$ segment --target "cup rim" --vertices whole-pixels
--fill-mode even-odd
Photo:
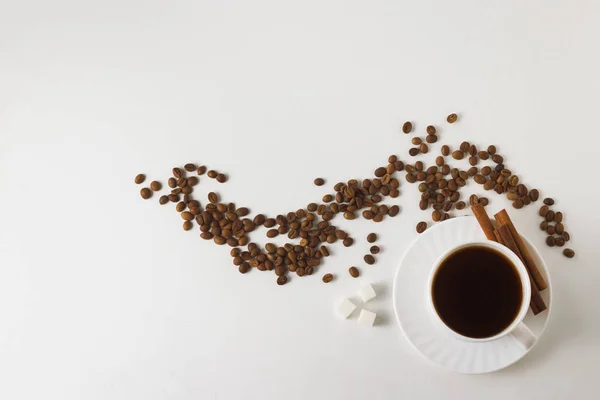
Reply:
[[[460,244],[445,251],[436,261],[429,275],[427,289],[427,296],[430,311],[440,327],[452,336],[464,341],[475,342],[485,342],[495,340],[507,335],[517,327],[523,320],[528,312],[531,295],[531,286],[529,275],[525,266],[519,257],[508,248],[496,242],[489,240],[479,240]],[[495,335],[484,338],[474,338],[463,335],[453,330],[442,320],[434,306],[432,292],[433,280],[439,268],[444,260],[451,254],[464,247],[484,246],[497,251],[508,258],[513,264],[519,274],[521,280],[523,292],[523,300],[516,318],[503,330]]]

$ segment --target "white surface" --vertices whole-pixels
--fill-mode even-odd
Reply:
[[[473,216],[455,218],[436,225],[428,229],[415,240],[402,259],[394,279],[393,294],[394,312],[403,332],[408,340],[421,355],[436,364],[457,372],[471,374],[481,374],[499,370],[515,363],[527,354],[531,347],[525,348],[515,336],[506,334],[513,331],[522,321],[540,338],[545,331],[553,308],[553,285],[547,271],[547,267],[537,251],[525,237],[525,242],[542,275],[548,284],[548,288],[540,293],[548,309],[534,316],[530,309],[528,301],[511,326],[499,334],[487,339],[474,339],[463,336],[449,329],[438,316],[430,297],[432,276],[436,268],[448,255],[451,249],[456,249],[466,244],[486,242],[486,237]],[[524,266],[514,254],[506,252],[506,256],[518,267],[521,278],[529,289],[529,280]],[[502,250],[501,245],[487,241],[487,245]],[[531,298],[530,289],[523,295],[527,299]]]
[[[356,305],[353,303],[348,299],[345,299],[339,304],[338,308],[338,312],[341,317],[345,319],[347,319],[352,313],[356,308]]]
[[[376,313],[363,309],[361,309],[359,316],[357,321],[359,325],[370,326],[370,327],[374,325],[376,317]]]
[[[342,1],[101,1],[2,1],[0,5],[0,394],[1,399],[119,400],[192,399],[501,399],[514,398],[539,399],[590,398],[597,385],[597,363],[600,358],[599,218],[596,183],[586,181],[589,171],[597,170],[600,8],[598,1]],[[415,235],[415,223],[430,216],[417,210],[417,188],[403,183],[400,216],[379,225],[358,221],[340,221],[357,239],[354,247],[332,246],[332,256],[316,274],[278,287],[272,274],[238,273],[225,249],[200,240],[195,232],[184,232],[172,207],[159,207],[156,200],[142,201],[132,180],[139,171],[163,182],[173,165],[195,160],[231,174],[227,185],[203,185],[201,191],[217,188],[224,197],[258,211],[285,212],[320,198],[326,191],[311,184],[315,177],[324,176],[329,182],[368,175],[394,151],[405,156],[410,142],[398,129],[409,118],[420,133],[429,122],[440,125],[440,137],[456,146],[463,140],[497,144],[511,169],[558,201],[578,256],[567,261],[557,249],[544,248],[535,207],[513,212],[515,221],[543,252],[554,281],[556,306],[546,334],[526,358],[504,371],[484,376],[461,376],[432,366],[416,355],[393,321],[390,286],[401,255]],[[330,305],[367,282],[375,282],[379,297],[368,306],[383,319],[371,330],[332,317]],[[379,232],[382,249],[374,266],[363,265],[367,232]],[[460,124],[441,125],[448,112],[460,112]],[[352,280],[346,271],[354,263],[361,268],[361,278]],[[496,211],[507,204],[494,195],[490,207]],[[327,286],[319,280],[326,271],[337,275]]]
[[[358,289],[360,290],[357,291],[357,292],[363,302],[368,302],[376,297],[376,293],[372,285],[368,284]]]

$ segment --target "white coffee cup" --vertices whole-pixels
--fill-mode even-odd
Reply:
[[[430,274],[428,282],[428,289],[427,293],[429,309],[439,328],[448,334],[458,339],[469,342],[484,342],[497,340],[507,335],[513,336],[518,342],[522,346],[526,349],[530,348],[535,342],[537,338],[533,332],[522,322],[528,311],[531,298],[531,285],[528,273],[522,261],[508,248],[495,242],[484,240],[485,241],[471,242],[450,249],[440,256]],[[513,321],[503,330],[494,336],[483,338],[474,338],[462,335],[447,326],[437,312],[434,305],[432,293],[434,278],[443,261],[451,254],[461,249],[474,246],[481,247],[486,247],[503,255],[512,263],[518,273],[522,286],[523,295],[521,304],[517,315]]]

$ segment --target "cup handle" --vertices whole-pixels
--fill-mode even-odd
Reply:
[[[513,336],[526,351],[533,346],[537,339],[537,336],[522,322],[511,332],[511,336]]]

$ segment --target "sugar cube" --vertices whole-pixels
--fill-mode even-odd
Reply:
[[[371,284],[369,284],[359,289],[358,292],[359,295],[363,301],[363,302],[367,302],[375,298],[376,296],[375,290]]]
[[[376,315],[377,314],[363,309],[362,309],[359,316],[358,320],[358,324],[368,326],[373,326],[375,321]]]
[[[346,299],[345,298],[338,308],[338,312],[343,318],[347,319],[352,313],[356,308],[356,307],[350,300]]]

